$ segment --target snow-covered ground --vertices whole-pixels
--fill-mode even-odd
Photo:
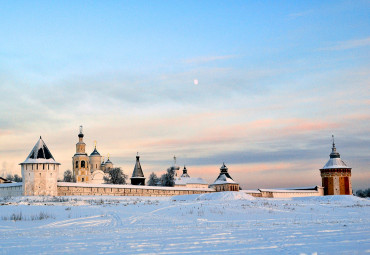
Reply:
[[[0,199],[0,254],[58,254],[71,253],[80,254],[117,253],[136,254],[361,254],[370,253],[370,201],[351,196],[334,196],[285,199],[270,199],[254,198],[241,192],[225,192],[211,194],[180,196],[170,198],[162,197],[25,197]]]

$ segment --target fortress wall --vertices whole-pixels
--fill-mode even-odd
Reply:
[[[209,193],[216,192],[212,189],[190,189],[171,187],[156,187],[144,186],[122,185],[96,185],[92,184],[74,185],[62,183],[58,183],[58,196],[70,196],[83,195],[104,196],[108,195],[113,196],[170,196],[183,195],[198,194]]]
[[[0,184],[0,197],[7,197],[18,196],[22,196],[23,194],[23,192],[22,183],[8,183],[6,184]]]

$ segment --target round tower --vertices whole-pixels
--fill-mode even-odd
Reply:
[[[100,166],[100,168],[104,173],[105,171],[105,157],[103,157],[103,160]]]
[[[108,153],[108,158],[106,162],[104,164],[104,172],[109,172],[109,170],[113,168],[113,164],[110,160],[110,157]]]
[[[90,180],[90,170],[89,157],[88,157],[86,152],[85,151],[86,145],[83,140],[84,135],[83,132],[82,126],[80,126],[80,133],[78,134],[79,140],[79,141],[76,145],[76,152],[74,156],[72,157],[73,171],[74,177],[75,175],[76,182],[89,182]]]
[[[96,140],[95,142],[94,149],[92,153],[90,154],[89,159],[90,159],[91,173],[92,173],[97,170],[101,170],[101,163],[102,165],[101,159],[102,157],[98,151],[97,152],[96,145]]]
[[[57,196],[57,180],[59,168],[60,163],[56,162],[40,135],[40,138],[24,162],[20,163],[22,172],[23,186],[23,194],[27,196],[43,195],[52,196]]]
[[[324,195],[352,195],[351,172],[351,168],[349,167],[341,160],[340,155],[336,150],[334,140],[334,136],[332,136],[333,141],[332,144],[332,150],[329,161],[325,165],[322,169],[320,169],[322,180],[322,185],[324,188]]]

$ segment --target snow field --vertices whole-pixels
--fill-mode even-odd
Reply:
[[[240,192],[222,192],[209,194],[168,197],[79,197],[24,197],[5,199],[0,199],[0,254],[33,254],[37,253],[58,254],[68,253],[91,254],[219,254],[223,253],[234,254],[365,254],[370,252],[370,201],[351,196],[336,196],[277,199],[255,198]],[[10,220],[11,214],[22,214],[22,220]],[[51,217],[40,219],[40,213]]]

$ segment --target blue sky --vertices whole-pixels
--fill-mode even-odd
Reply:
[[[66,1],[60,2],[38,1],[10,1],[0,3],[0,92],[3,96],[0,102],[0,172],[21,172],[18,163],[24,160],[39,136],[43,136],[56,159],[62,163],[62,170],[70,168],[79,125],[84,125],[88,150],[92,150],[94,140],[98,140],[98,150],[103,154],[111,153],[113,162],[131,175],[137,150],[141,153],[144,172],[148,176],[151,171],[162,173],[171,163],[172,155],[177,154],[179,164],[187,164],[189,173],[213,181],[223,161],[228,165],[231,173],[245,188],[298,186],[320,184],[319,169],[326,163],[330,150],[331,133],[336,135],[338,150],[347,164],[353,167],[353,188],[366,188],[369,182],[370,126],[369,95],[370,23],[370,1],[200,1]],[[198,79],[200,84],[194,85],[194,79]]]

